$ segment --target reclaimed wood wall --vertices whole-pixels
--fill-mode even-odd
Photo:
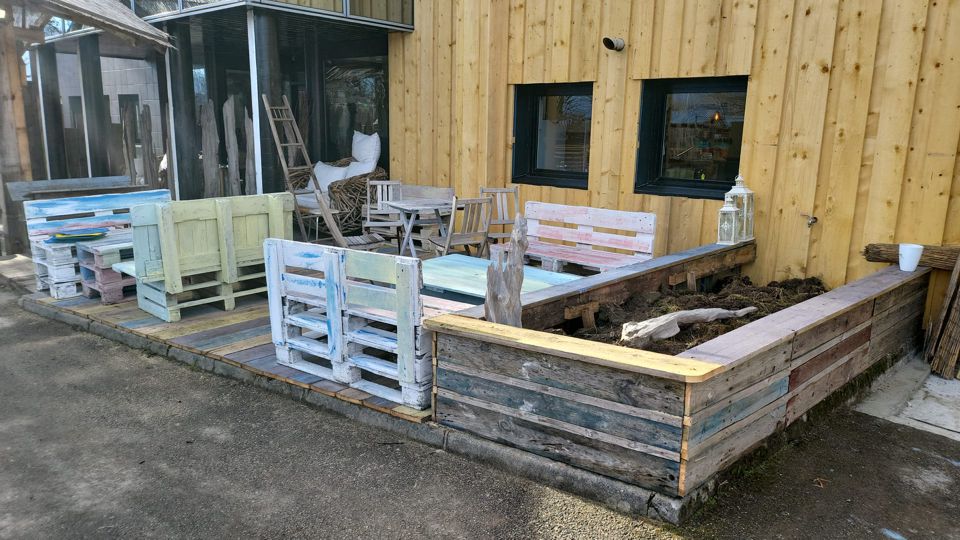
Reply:
[[[480,187],[510,184],[513,84],[593,81],[594,102],[588,191],[522,185],[523,199],[652,212],[658,214],[657,254],[673,252],[714,240],[719,201],[633,194],[642,80],[650,78],[725,75],[750,75],[741,169],[757,196],[758,261],[747,270],[760,281],[797,276],[820,276],[833,287],[874,272],[880,266],[863,260],[858,251],[868,242],[960,243],[960,169],[956,162],[960,124],[960,0],[456,0],[445,2],[417,0],[414,33],[394,33],[389,37],[391,176],[406,182],[455,187],[459,195],[474,196]],[[600,43],[602,36],[623,36],[628,46],[623,52],[607,51]],[[932,289],[942,291],[947,278],[935,274]],[[804,214],[817,216],[818,222],[809,228]]]

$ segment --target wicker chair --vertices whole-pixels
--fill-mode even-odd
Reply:
[[[354,233],[359,234],[363,224],[363,208],[366,203],[367,191],[367,181],[372,180],[387,180],[387,173],[382,167],[376,167],[371,173],[352,177],[331,183],[328,188],[328,193],[331,207],[336,213],[336,218],[342,232],[348,235]],[[356,160],[348,157],[329,164],[333,166],[343,167]]]

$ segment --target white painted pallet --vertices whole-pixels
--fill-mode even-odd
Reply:
[[[422,282],[421,263],[416,259],[268,238],[264,247],[272,336],[279,362],[294,368],[359,389],[374,395],[421,410],[429,408],[432,383],[431,340],[422,328],[423,309],[420,291]],[[378,383],[362,377],[363,372],[396,381],[394,387]],[[328,360],[330,368],[306,361],[304,353]]]

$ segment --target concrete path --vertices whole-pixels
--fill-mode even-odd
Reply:
[[[619,515],[593,504],[450,454],[370,428],[274,394],[134,350],[19,310],[13,292],[0,286],[0,538],[152,537],[519,538],[884,538],[957,538],[957,493],[960,489],[960,443],[856,413],[838,411],[797,445],[786,447],[741,480],[725,486],[722,498],[686,527],[676,529]]]

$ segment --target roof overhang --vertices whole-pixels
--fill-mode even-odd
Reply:
[[[94,27],[136,44],[147,44],[162,49],[171,47],[168,34],[145,22],[127,7],[114,0],[13,0],[7,3],[0,0],[0,4],[22,9],[21,18],[25,30],[29,30],[32,24],[41,23],[40,30],[51,16],[59,16],[84,25]]]

